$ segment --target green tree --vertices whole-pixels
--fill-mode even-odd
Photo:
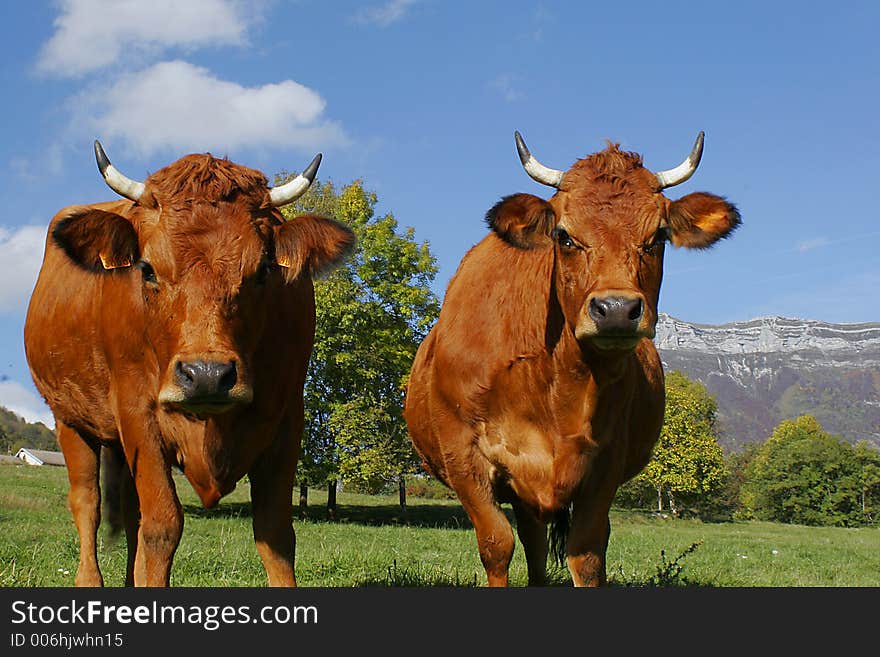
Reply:
[[[722,449],[717,441],[716,419],[717,404],[700,383],[690,380],[683,373],[673,371],[666,375],[666,401],[664,422],[660,437],[647,466],[635,479],[633,487],[649,485],[655,490],[658,511],[662,511],[666,500],[672,513],[678,516],[683,506],[704,507],[710,499],[721,491],[726,479],[726,471]]]
[[[53,431],[40,422],[30,423],[20,416],[0,405],[0,453],[15,455],[21,447],[53,451],[57,451],[59,447]]]
[[[880,452],[865,441],[861,441],[854,446],[854,454],[856,459],[858,471],[857,478],[860,491],[862,514],[866,523],[876,523],[878,519],[878,511],[880,511]]]
[[[328,484],[328,509],[334,514],[336,482],[340,478],[360,489],[374,492],[394,483],[399,489],[401,505],[405,507],[405,477],[416,469],[419,461],[410,443],[402,416],[406,380],[415,352],[439,313],[439,301],[430,286],[438,269],[427,243],[417,243],[412,227],[402,231],[392,213],[376,217],[377,196],[364,190],[361,181],[356,181],[337,191],[331,182],[316,184],[284,214],[291,216],[309,211],[333,217],[350,225],[357,237],[356,249],[347,262],[314,283],[317,311],[315,345],[305,389],[306,427],[300,471],[302,511],[307,493],[306,484]]]
[[[749,464],[759,449],[760,445],[756,443],[749,443],[740,451],[725,455],[725,465],[727,473],[724,485],[717,499],[717,508],[718,516],[729,520],[737,516],[739,511],[741,491],[746,479],[746,472]]]
[[[746,480],[741,491],[742,516],[795,524],[814,525],[854,526],[866,523],[867,512],[875,504],[873,495],[880,484],[876,479],[880,464],[877,453],[866,446],[856,449],[848,443],[825,432],[815,417],[804,415],[792,420],[783,420],[757,452],[746,470]]]

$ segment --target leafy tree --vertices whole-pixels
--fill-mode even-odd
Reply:
[[[855,445],[854,450],[858,468],[857,477],[861,495],[861,508],[864,519],[867,523],[877,522],[880,509],[880,452],[863,440]]]
[[[619,507],[633,509],[643,509],[652,507],[657,507],[657,495],[656,491],[650,483],[644,478],[640,476],[636,476],[619,487],[614,498],[614,504]]]
[[[406,381],[415,352],[439,313],[439,301],[430,287],[438,268],[427,243],[417,243],[412,227],[401,231],[392,214],[375,216],[376,194],[364,190],[361,181],[355,181],[338,192],[331,182],[316,184],[284,214],[292,216],[304,212],[314,212],[346,222],[358,236],[355,251],[346,263],[314,283],[317,311],[315,346],[305,386],[306,428],[300,468],[301,510],[306,492],[303,484],[328,484],[328,508],[334,513],[336,482],[340,477],[360,489],[374,492],[396,482],[403,507],[405,503],[405,477],[419,465],[401,417]]]
[[[718,516],[729,520],[737,516],[740,504],[740,494],[746,478],[746,471],[750,462],[758,451],[759,445],[755,443],[749,443],[740,451],[731,453],[725,456],[725,466],[727,473],[725,482],[716,499],[715,510]]]
[[[658,511],[663,511],[665,498],[672,514],[679,515],[682,505],[704,507],[712,495],[717,495],[724,485],[726,472],[722,450],[717,440],[716,422],[717,404],[700,383],[690,380],[683,373],[673,371],[666,375],[666,402],[664,422],[660,437],[647,466],[634,480],[633,487],[649,485],[655,491]]]
[[[746,470],[746,479],[741,492],[742,516],[795,524],[853,526],[864,524],[869,512],[876,504],[876,492],[880,487],[877,476],[880,471],[880,455],[866,445],[854,448],[848,443],[826,433],[814,416],[804,415],[792,420],[786,420],[778,425],[771,436],[759,449]]]
[[[20,416],[0,405],[0,453],[15,454],[23,447],[53,451],[57,451],[59,447],[53,431],[40,422],[30,423]]]

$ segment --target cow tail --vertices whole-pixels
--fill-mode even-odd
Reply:
[[[101,453],[102,513],[103,520],[107,523],[111,537],[116,537],[120,532],[123,526],[122,495],[122,479],[124,475],[123,468],[127,467],[124,456],[116,450],[106,447],[101,447]]]
[[[549,527],[549,551],[555,565],[559,567],[565,566],[566,562],[566,546],[571,525],[571,506],[567,505],[556,512],[551,521]]]

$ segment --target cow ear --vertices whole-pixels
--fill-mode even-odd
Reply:
[[[286,269],[285,280],[291,282],[302,274],[316,276],[336,266],[354,247],[355,237],[351,228],[335,220],[321,217],[316,215],[306,214],[289,220],[279,227],[276,236],[275,250],[276,262]]]
[[[75,210],[55,223],[52,233],[53,240],[75,263],[88,270],[98,273],[119,268],[128,267],[139,260],[138,236],[132,224],[125,218],[117,214],[91,208],[84,207]]]
[[[670,203],[668,217],[672,243],[676,246],[700,249],[709,248],[719,240],[730,235],[741,223],[740,215],[736,207],[721,197],[703,192],[690,194]]]
[[[486,221],[489,226],[501,239],[518,248],[530,249],[548,245],[552,242],[550,234],[556,224],[555,212],[547,201],[531,194],[515,194],[504,198],[489,210],[486,216]]]

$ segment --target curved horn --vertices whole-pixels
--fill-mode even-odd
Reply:
[[[273,207],[278,207],[291,203],[304,194],[308,188],[313,182],[322,159],[322,154],[318,153],[304,171],[292,180],[284,184],[270,188],[270,200]]]
[[[130,179],[119,172],[110,162],[105,153],[103,148],[98,140],[95,140],[94,145],[95,154],[98,167],[101,174],[108,186],[120,195],[133,201],[137,202],[143,193],[145,188],[144,183]]]
[[[519,132],[517,130],[515,134],[516,145],[521,162],[525,170],[531,178],[540,183],[551,187],[558,188],[561,183],[565,172],[547,167],[542,164],[533,157],[527,148]]]
[[[704,132],[700,131],[691,152],[685,160],[679,165],[672,169],[656,172],[655,174],[661,189],[667,188],[684,182],[690,178],[696,170],[700,162],[702,154],[704,138]]]

